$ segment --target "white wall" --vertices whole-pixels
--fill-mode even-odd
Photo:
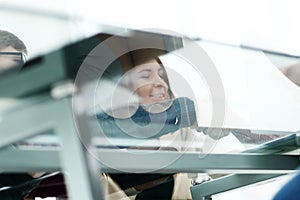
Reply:
[[[33,55],[46,50],[54,48],[63,44],[91,34],[101,29],[101,25],[110,25],[131,28],[161,28],[179,32],[187,35],[193,37],[233,44],[242,44],[300,56],[300,30],[299,25],[300,13],[298,9],[300,6],[300,2],[296,0],[229,0],[225,1],[211,0],[188,0],[184,1],[174,0],[161,0],[145,1],[135,0],[119,1],[113,0],[109,1],[97,0],[28,0],[24,1],[20,0],[0,0],[0,29],[7,29],[19,35],[24,39],[30,50]],[[66,21],[66,17],[70,17],[71,21]],[[41,47],[45,45],[45,49]]]
[[[10,31],[19,37],[26,45],[29,51],[29,57],[31,57],[51,51],[71,42],[92,34],[100,29],[96,24],[84,23],[82,19],[73,15],[77,5],[76,1],[64,0],[41,0],[43,1],[29,0],[23,1],[19,0],[1,1],[0,3],[0,29]]]

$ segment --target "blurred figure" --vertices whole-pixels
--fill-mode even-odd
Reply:
[[[13,69],[17,66],[22,66],[25,62],[25,57],[27,54],[27,49],[25,45],[18,37],[13,34],[9,32],[4,30],[0,30],[0,74],[2,74]],[[0,173],[0,199],[21,200],[19,199],[23,198],[35,187],[36,183],[30,184],[29,181],[33,180],[32,176],[26,173]],[[27,182],[29,184],[23,184]]]
[[[282,69],[281,70],[283,73],[284,74],[293,82],[297,85],[300,86],[300,63],[299,63],[285,67]]]
[[[21,66],[25,63],[25,59],[27,54],[27,49],[23,41],[13,34],[9,32],[4,30],[0,30],[0,73],[4,72],[14,67],[15,66]]]

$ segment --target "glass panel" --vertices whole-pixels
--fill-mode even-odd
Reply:
[[[0,52],[0,120],[10,115],[16,115],[20,110],[45,102],[67,97],[71,94],[68,85],[64,81],[75,81],[75,94],[73,99],[75,103],[74,113],[76,122],[76,112],[89,113],[93,138],[92,143],[99,148],[99,152],[105,148],[124,151],[139,150],[145,151],[143,156],[147,156],[147,150],[168,152],[168,157],[174,151],[183,153],[194,152],[206,154],[213,153],[291,153],[299,155],[297,130],[299,130],[298,116],[300,111],[300,96],[299,89],[283,76],[277,68],[299,62],[298,30],[290,31],[291,24],[299,24],[297,20],[281,20],[280,25],[292,22],[283,28],[279,26],[273,27],[272,19],[287,19],[283,11],[265,18],[258,14],[255,20],[246,20],[248,27],[247,32],[234,24],[254,14],[240,10],[249,10],[249,6],[239,5],[231,8],[238,9],[241,17],[231,20],[232,24],[225,23],[210,17],[210,4],[202,3],[192,6],[166,2],[167,9],[159,3],[150,4],[154,6],[157,13],[164,13],[166,17],[156,16],[146,22],[139,16],[148,15],[144,10],[132,7],[135,11],[131,17],[119,17],[108,8],[98,12],[98,7],[91,8],[85,1],[49,1],[41,6],[32,0],[23,5],[14,1],[5,3],[3,11],[0,15],[5,29],[12,30],[25,41],[29,53],[30,63],[16,77],[3,72],[18,71],[25,62],[24,54],[7,51]],[[129,27],[150,27],[149,22],[158,27],[180,30],[190,37],[208,39],[236,45],[240,44],[270,50],[269,54],[256,50],[252,50],[200,41],[187,40],[185,36],[159,35],[153,38],[150,33],[137,34],[133,32],[123,35],[113,42],[113,46],[107,45],[104,51],[92,51],[102,41],[109,38],[101,34],[91,38],[90,36],[101,31],[108,33],[114,33],[122,31]],[[25,140],[15,145],[19,150],[54,149],[59,146],[58,138],[49,130],[39,136]],[[205,23],[187,23],[197,18]],[[111,22],[124,28],[103,25]],[[292,37],[285,37],[285,29],[292,33]],[[58,48],[53,54],[37,57]],[[190,11],[174,12],[174,10],[182,10],[182,5]],[[206,12],[190,12],[200,8]],[[275,51],[285,53],[281,55],[271,53]],[[87,73],[82,80],[77,76]],[[124,22],[132,17],[131,24]],[[76,40],[87,38],[83,43]],[[263,24],[268,29],[258,28]],[[283,7],[279,3],[275,9]],[[87,71],[79,69],[83,65]],[[167,160],[165,165],[174,162]],[[71,42],[75,44],[62,47]],[[117,17],[108,17],[111,13]],[[139,176],[144,180],[146,175]],[[45,96],[40,93],[50,93]],[[159,168],[163,164],[158,162]],[[297,55],[292,57],[286,54]],[[90,10],[97,9],[95,13]],[[3,97],[16,97],[8,99]],[[155,30],[161,32],[166,30]]]
[[[226,153],[243,152],[250,148],[253,153],[253,147],[294,133],[298,125],[294,117],[300,106],[292,97],[298,98],[299,94],[290,82],[283,77],[276,67],[263,52],[227,46],[218,45],[210,43],[198,42],[197,44],[206,54],[199,53],[202,62],[197,66],[193,65],[190,61],[182,57],[183,52],[188,52],[190,46],[185,44],[184,48],[168,53],[155,49],[143,49],[130,51],[123,55],[107,68],[100,80],[95,91],[94,111],[101,130],[94,133],[102,132],[103,136],[94,141],[100,147],[142,149],[188,151],[206,153]],[[209,69],[216,69],[221,81],[226,99],[219,98],[218,93],[214,94],[215,85],[209,85],[218,78],[212,76],[208,78],[203,65]],[[224,104],[226,112],[219,114],[225,117],[221,124],[214,124],[215,109],[220,107],[214,103]],[[285,113],[289,121],[284,120],[277,114],[278,110]],[[279,86],[275,88],[281,91],[280,96],[274,89],[273,85]],[[287,139],[295,140],[295,134]],[[255,75],[260,69],[262,74]],[[284,107],[280,102],[286,102]],[[262,99],[257,99],[258,95]]]
[[[57,85],[52,84],[68,79],[75,79],[75,92],[73,98],[73,110],[76,122],[76,114],[88,113],[91,124],[90,130],[93,135],[93,145],[99,148],[99,152],[105,148],[124,151],[141,150],[145,156],[154,151],[175,152],[185,153],[190,152],[206,154],[215,153],[284,153],[298,148],[298,135],[292,133],[299,128],[295,117],[299,112],[299,106],[296,100],[299,99],[299,92],[265,56],[262,52],[199,42],[196,51],[191,51],[192,41],[169,43],[168,37],[157,34],[152,41],[148,32],[138,36],[119,36],[112,47],[109,43],[96,41],[92,38],[66,47],[55,53],[55,58],[52,53],[40,59],[40,63],[32,62],[28,64],[28,71],[21,72],[21,74],[32,72],[36,69],[40,69],[37,74],[48,72],[50,66],[57,70],[50,70],[54,75],[46,82],[35,82],[45,84],[42,91],[38,88],[23,91],[25,96],[34,94],[32,98],[27,99],[22,96],[20,104],[13,105],[12,109],[5,110],[0,114],[16,113],[20,109],[57,98],[64,98],[71,93],[56,96],[53,92]],[[50,130],[44,135],[26,140],[18,144],[18,148],[34,150],[48,147],[55,148],[60,145]],[[132,46],[144,41],[147,48],[133,48]],[[53,95],[40,98],[34,95],[45,92]],[[93,48],[99,45],[105,45],[101,52]],[[168,165],[174,161],[170,158],[163,163]],[[28,76],[19,82],[22,84],[29,80]],[[159,41],[157,45],[149,46],[154,41]],[[185,44],[183,48],[177,48],[179,44]],[[58,63],[54,67],[46,63]],[[285,120],[281,119],[284,114]],[[145,179],[143,174],[140,178]]]
[[[62,59],[55,59],[56,75],[46,83],[42,86],[48,88],[65,67],[67,72],[62,79],[67,78],[75,79],[75,85],[81,87],[82,95],[87,105],[85,108],[97,122],[93,129],[93,134],[98,137],[93,141],[98,147],[187,151],[207,153],[224,153],[243,152],[250,148],[249,152],[253,152],[256,146],[293,133],[299,128],[295,117],[300,110],[298,102],[299,92],[291,82],[287,80],[275,66],[280,57],[270,60],[263,52],[204,42],[194,42],[176,36],[139,32],[130,34],[115,37],[114,43],[106,43],[111,35],[100,34],[94,37],[75,43],[57,51],[54,55],[58,56],[65,55]],[[27,67],[34,72],[34,68],[49,69],[47,63],[54,61],[51,53],[41,58],[38,62],[29,63]],[[142,48],[137,50],[133,48],[137,43],[146,45],[155,44],[157,48]],[[33,97],[30,101],[22,99],[23,106],[32,104],[40,98]],[[106,44],[104,51],[95,51],[95,46]],[[189,52],[191,56],[196,55],[200,62],[195,65],[193,58],[186,56]],[[295,58],[285,57],[283,62],[295,62]],[[293,141],[298,137],[294,135],[284,140]],[[191,51],[193,45],[197,45],[198,51]],[[80,81],[80,75],[84,74],[84,78]],[[216,117],[222,119],[216,122]],[[118,56],[121,50],[125,51]],[[28,89],[29,94],[34,92]],[[285,120],[281,119],[284,114]],[[205,70],[214,71],[210,73]],[[40,87],[35,90],[40,91]]]

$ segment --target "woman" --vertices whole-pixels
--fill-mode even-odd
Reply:
[[[122,94],[120,98],[111,98],[114,99],[121,99],[125,104],[137,100],[141,107],[150,108],[149,104],[158,104],[165,101],[174,99],[174,95],[171,89],[168,77],[164,66],[158,57],[160,53],[156,50],[148,49],[144,49],[131,52],[127,55],[127,59],[124,57],[120,59],[123,71],[126,71],[123,76],[118,86],[124,87],[130,91],[131,95],[128,96],[128,99],[124,99]],[[110,174],[104,176],[104,184],[109,185],[107,199],[135,199],[139,200],[150,199],[170,200],[171,199],[183,200],[192,199],[190,191],[191,182],[186,173],[179,173],[175,174]],[[240,144],[236,138],[231,134],[228,135],[228,139],[223,142],[218,142],[217,148],[212,149],[210,144],[217,144],[209,136],[190,128],[182,128],[174,132],[164,135],[158,138],[159,142],[159,148],[155,147],[151,150],[170,150],[182,152],[211,152],[238,151],[242,149]],[[145,149],[149,149],[149,143],[146,142]],[[118,198],[114,198],[113,195],[119,195]],[[227,144],[228,140],[231,143]],[[139,146],[139,149],[144,148]],[[121,62],[125,60],[128,62]]]
[[[113,185],[112,180],[123,189],[125,195],[132,199],[136,199],[140,200],[145,199],[163,199],[167,200],[172,199],[191,199],[190,188],[190,181],[186,174],[181,173],[173,175],[168,174],[164,175],[159,174],[111,174],[106,177],[109,183]],[[158,58],[153,59],[153,58],[146,59],[144,57],[141,59],[134,59],[135,66],[124,75],[122,85],[126,85],[132,92],[134,96],[137,96],[141,105],[157,103],[175,98],[171,90],[167,74],[165,69],[161,62]],[[163,136],[158,139],[163,147],[171,147],[175,150],[179,151],[196,150],[201,151],[201,146],[196,149],[191,147],[195,140],[204,141],[204,136],[198,133],[196,134],[191,130],[187,128]],[[118,189],[114,186],[114,190],[110,190],[110,194],[116,193]],[[129,187],[132,182],[136,182],[136,185]],[[132,52],[135,56],[138,52]]]

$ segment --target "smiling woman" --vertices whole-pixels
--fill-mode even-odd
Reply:
[[[129,79],[133,81],[130,82],[130,86],[132,90],[139,98],[141,104],[146,104],[164,101],[173,97],[172,91],[171,91],[168,78],[166,74],[166,71],[164,67],[161,63],[159,59],[154,59],[148,61],[143,64],[139,65],[132,69],[129,73]]]
[[[129,91],[128,99],[122,96],[121,101],[124,101],[122,105],[131,105],[131,98],[135,96],[138,101],[133,101],[143,107],[153,108],[153,105],[160,105],[166,102],[174,100],[174,96],[170,86],[168,76],[165,67],[158,57],[160,50],[146,49],[141,49],[130,52],[127,56],[131,62],[123,63],[122,69],[124,73],[117,84],[121,87],[127,88]],[[110,174],[104,177],[111,177],[106,179],[110,184],[114,185],[116,183],[124,193],[125,196],[131,199],[136,199],[140,200],[147,199],[161,199],[165,200],[176,199],[191,199],[191,195],[189,191],[190,181],[185,173],[173,174],[158,174],[154,172],[148,173],[132,173]],[[147,140],[143,140],[138,146],[130,146],[130,149],[143,149],[177,151],[185,151],[188,149],[193,151],[201,150],[201,148],[191,148],[192,144],[195,140],[199,140],[203,141],[203,134],[196,134],[188,128],[183,128],[177,131],[172,132],[163,136],[156,138],[159,146],[142,146]],[[148,133],[146,127],[140,126],[137,124],[133,124],[130,128],[142,129],[142,134],[147,135]],[[114,191],[110,190],[111,194],[120,193],[120,191]],[[162,119],[159,123],[165,123]]]

